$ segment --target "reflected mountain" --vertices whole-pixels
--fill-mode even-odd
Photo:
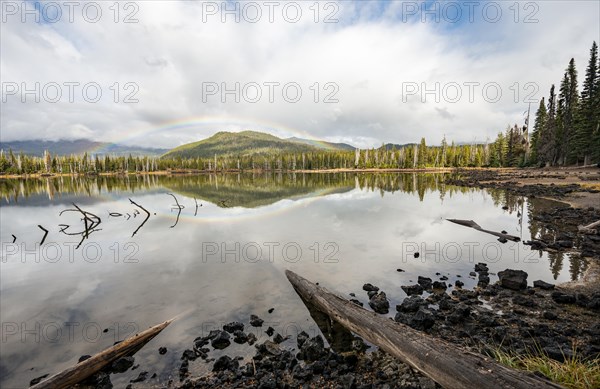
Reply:
[[[170,177],[160,183],[166,188],[175,193],[188,197],[212,203],[222,208],[236,207],[255,208],[270,205],[285,199],[294,200],[327,195],[337,193],[344,193],[355,189],[355,181],[352,177],[345,175],[334,177],[327,175],[295,174],[277,174],[268,173],[245,175],[240,174],[230,175],[201,175],[185,177]]]

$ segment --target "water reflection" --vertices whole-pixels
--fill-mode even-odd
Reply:
[[[265,174],[100,177],[55,177],[39,179],[0,180],[2,261],[0,276],[2,321],[9,324],[1,347],[0,380],[1,387],[25,387],[33,377],[58,371],[75,363],[80,355],[96,353],[130,333],[132,324],[142,329],[188,311],[135,356],[140,369],[156,372],[163,383],[176,376],[181,353],[191,346],[192,340],[223,323],[238,320],[246,323],[251,313],[259,315],[284,336],[303,330],[313,335],[320,330],[282,273],[287,268],[340,293],[354,292],[361,302],[368,303],[361,285],[374,282],[390,297],[392,308],[406,297],[400,286],[414,283],[418,275],[436,277],[436,272],[446,275],[450,285],[459,279],[471,288],[477,281],[467,277],[475,262],[488,261],[492,274],[509,267],[528,271],[530,280],[567,281],[580,275],[585,263],[570,254],[532,251],[518,242],[498,243],[495,237],[443,221],[448,218],[472,219],[487,228],[520,236],[522,240],[554,233],[533,217],[545,204],[500,191],[446,186],[439,174]],[[64,212],[74,206],[102,218],[101,226],[75,251],[78,240],[60,233],[60,224],[83,225],[81,214]],[[221,352],[212,352],[210,357],[248,355],[248,347],[233,345]],[[123,387],[138,374],[140,370],[113,377],[116,387]],[[423,255],[417,260],[407,255],[406,245],[417,246]],[[190,371],[198,373],[207,368],[201,361],[190,365]],[[43,234],[39,224],[49,231],[45,244],[36,251]],[[455,258],[449,248],[470,248]],[[164,357],[157,353],[158,346],[166,346],[169,351]],[[36,338],[37,327],[51,331]],[[174,209],[172,193],[183,208]],[[18,237],[17,246],[5,245],[13,241],[12,234]],[[57,323],[63,337],[54,335]],[[7,255],[6,250],[17,247],[17,252]],[[350,338],[342,337],[339,343],[345,345]],[[255,261],[257,247],[263,254]],[[264,329],[256,333],[264,341]],[[335,336],[328,337],[332,343],[338,343]]]

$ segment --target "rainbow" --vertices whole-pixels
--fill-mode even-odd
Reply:
[[[111,144],[116,145],[120,145],[124,144],[131,145],[138,143],[142,139],[146,142],[150,139],[157,138],[156,147],[160,147],[159,137],[164,136],[171,131],[187,132],[197,138],[189,142],[198,141],[207,138],[219,131],[241,132],[247,130],[265,132],[281,138],[296,137],[308,140],[311,145],[324,149],[332,149],[333,147],[323,140],[318,139],[307,132],[275,123],[263,121],[250,120],[245,118],[232,118],[228,116],[196,116],[172,121],[164,122],[151,128],[133,129],[123,131],[124,136],[114,140]],[[92,153],[102,151],[105,146],[100,146],[91,150]]]

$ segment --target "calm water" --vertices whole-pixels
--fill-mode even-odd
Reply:
[[[263,175],[142,176],[125,178],[62,178],[0,181],[2,262],[0,271],[2,336],[0,371],[1,387],[26,387],[31,379],[46,373],[53,374],[76,363],[81,355],[94,354],[133,333],[178,315],[178,319],[135,356],[138,370],[112,376],[113,383],[119,388],[143,371],[156,372],[160,380],[177,379],[180,354],[192,345],[193,339],[233,319],[247,323],[251,313],[266,320],[262,332],[270,325],[283,335],[294,335],[302,329],[315,336],[320,331],[285,278],[284,269],[289,269],[342,294],[354,293],[366,305],[367,297],[361,286],[368,281],[384,290],[392,302],[390,317],[405,295],[399,286],[414,283],[419,274],[437,279],[435,272],[448,276],[450,285],[459,278],[472,288],[477,281],[467,276],[477,262],[488,262],[492,273],[508,268],[523,269],[529,273],[529,283],[537,279],[553,282],[578,278],[585,264],[567,255],[533,252],[521,243],[499,243],[495,237],[447,222],[445,218],[472,219],[488,230],[505,231],[526,240],[547,232],[531,221],[531,213],[546,204],[508,196],[503,192],[444,186],[439,175],[391,174],[320,174],[292,175],[272,173]],[[246,356],[253,348],[234,344],[221,352],[211,351],[210,355]],[[199,360],[190,363],[190,372],[200,374],[211,366]],[[85,238],[83,215],[73,204],[87,214],[89,233]],[[49,231],[43,246],[36,248],[45,234],[38,224]],[[266,339],[260,329],[253,329],[260,341]],[[160,345],[168,348],[167,355],[158,355]],[[416,249],[422,254],[418,260],[412,256]],[[292,348],[295,340],[283,343]]]

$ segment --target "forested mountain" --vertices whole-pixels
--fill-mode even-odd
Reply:
[[[282,139],[270,134],[252,131],[237,132],[239,133],[225,132],[218,132],[209,138],[177,147],[167,152],[163,157],[166,158],[208,158],[216,156],[228,156],[237,155],[241,156],[252,155],[267,155],[275,153],[290,153],[307,152],[323,150],[354,150],[354,147],[344,144],[320,142],[297,138]]]
[[[60,140],[56,141],[36,140],[1,142],[0,148],[6,152],[13,150],[16,154],[21,152],[25,155],[42,157],[46,150],[53,155],[58,155],[62,156],[69,155],[80,155],[86,153],[90,154],[124,156],[130,155],[137,156],[158,156],[165,153],[168,149],[149,148],[121,145],[112,143],[91,141],[82,139],[76,140]]]
[[[317,148],[327,150],[348,150],[350,151],[355,150],[356,147],[352,145],[344,143],[336,143],[306,139],[293,137],[286,139],[298,143],[306,144],[317,147]]]

